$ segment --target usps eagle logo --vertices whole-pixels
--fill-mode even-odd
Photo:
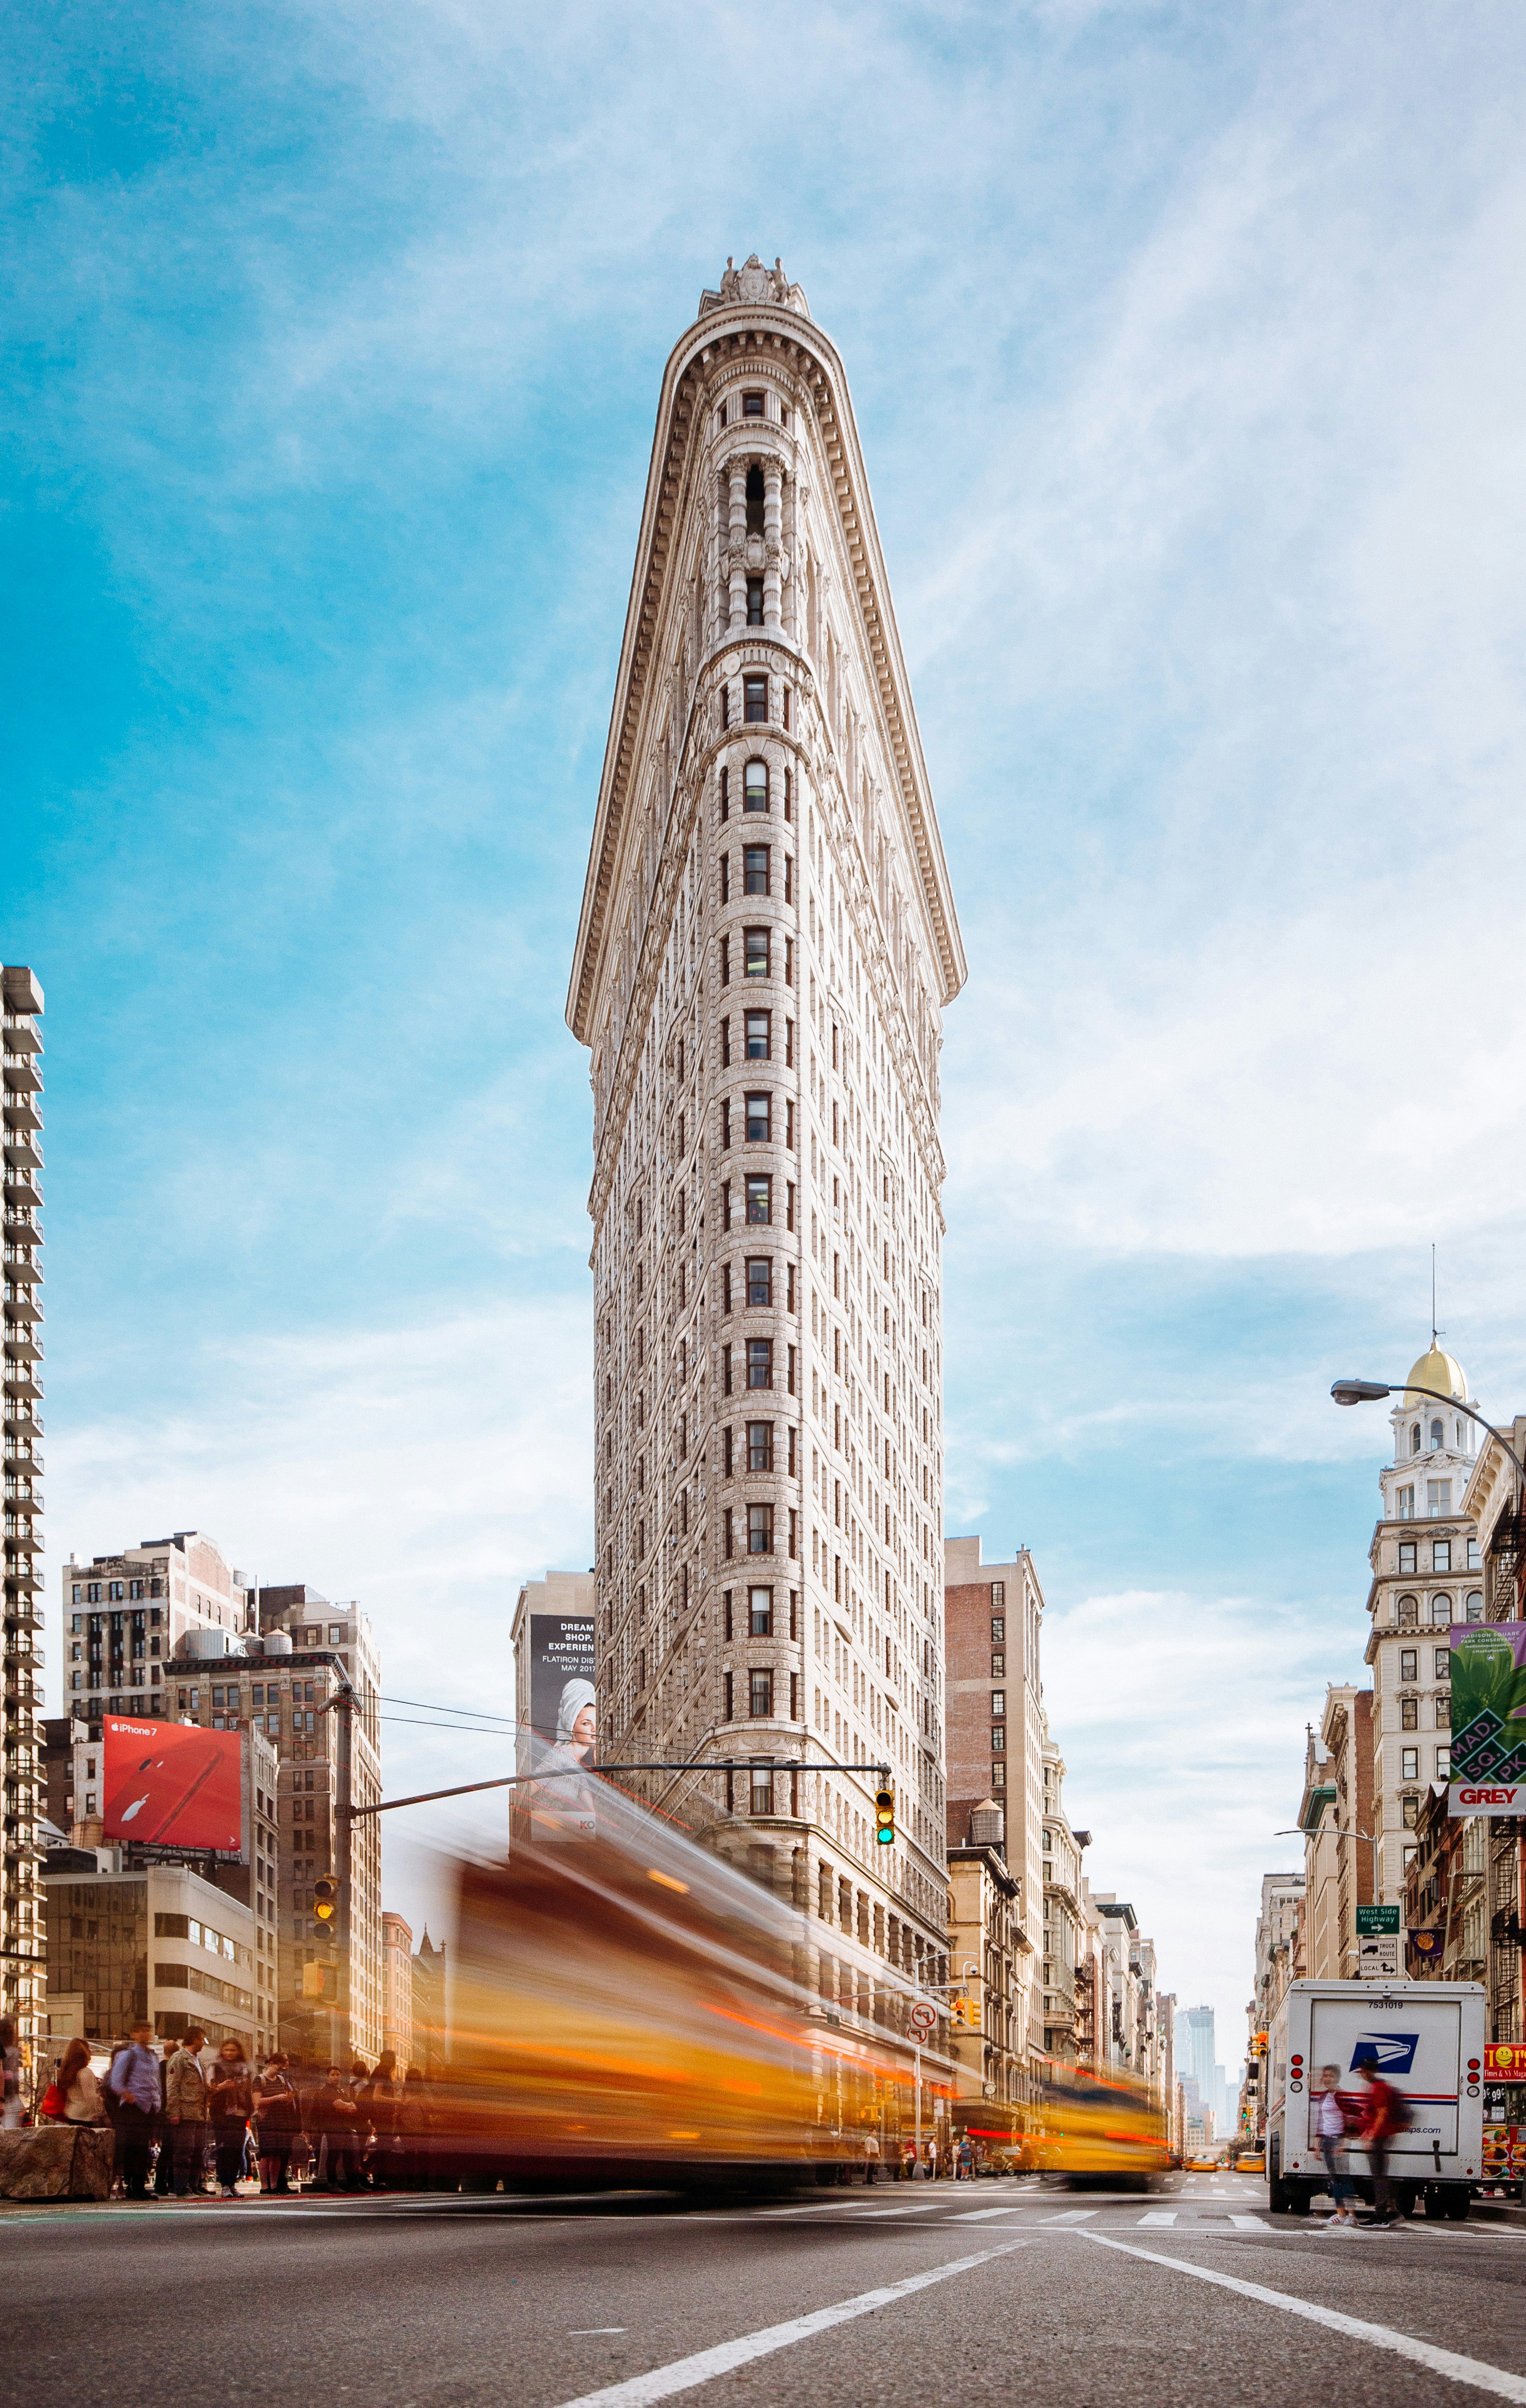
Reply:
[[[1390,2031],[1359,2033],[1352,2054],[1349,2070],[1354,2071],[1364,2063],[1373,2063],[1382,2075],[1407,2074],[1412,2069],[1419,2035]]]

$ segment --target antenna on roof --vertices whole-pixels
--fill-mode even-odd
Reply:
[[[1432,1349],[1435,1348],[1437,1337],[1436,1283],[1436,1246],[1433,1240],[1432,1250]]]

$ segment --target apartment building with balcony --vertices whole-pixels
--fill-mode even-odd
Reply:
[[[41,1455],[43,1379],[41,1076],[43,993],[30,968],[8,965],[0,973],[0,999],[3,1003],[4,1226],[4,1688],[0,1735],[0,2009],[15,2025],[22,2053],[23,2095],[31,2100],[36,2047],[45,2029],[46,1952],[41,1913],[39,1832],[42,1771],[38,1722],[43,1705],[43,1458]]]

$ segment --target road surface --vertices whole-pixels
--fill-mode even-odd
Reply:
[[[757,2208],[686,2209],[670,2200],[608,2194],[564,2201],[394,2197],[8,2209],[0,2214],[0,2372],[16,2408],[164,2408],[251,2401],[285,2408],[640,2408],[669,2399],[769,2408],[985,2408],[1032,2397],[1050,2408],[1303,2408],[1327,2401],[1343,2408],[1444,2408],[1490,2397],[1526,2402],[1526,2223],[1474,2221],[1338,2239],[1317,2218],[1272,2217],[1258,2181],[1190,2175],[1164,2199],[1055,2190],[1033,2180],[862,2187]]]

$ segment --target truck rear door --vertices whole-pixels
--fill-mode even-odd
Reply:
[[[1393,2136],[1389,2157],[1419,2157],[1433,2168],[1437,2156],[1454,2157],[1458,2152],[1461,2007],[1458,2000],[1405,2000],[1388,2006],[1348,1996],[1314,2000],[1309,2057],[1311,2091],[1308,2118],[1309,2147],[1317,2152],[1312,2092],[1327,2064],[1340,2065],[1342,2098],[1354,2104],[1366,2088],[1355,2069],[1368,2056],[1375,2057],[1379,2074],[1407,2098],[1412,2116],[1411,2128]]]

